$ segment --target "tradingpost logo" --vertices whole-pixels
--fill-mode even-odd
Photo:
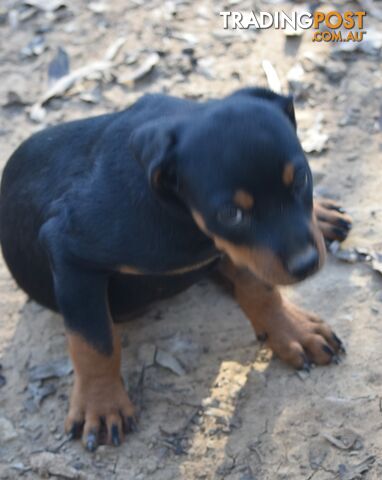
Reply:
[[[342,13],[334,10],[328,12],[316,11],[312,13],[305,11],[294,11],[288,14],[283,11],[278,11],[271,13],[262,11],[258,12],[223,11],[218,14],[223,18],[223,29],[247,29],[251,28],[264,29],[268,29],[272,28],[297,32],[303,30],[312,30],[312,42],[361,42],[366,34],[364,26],[364,20],[367,13],[364,11],[346,11]]]

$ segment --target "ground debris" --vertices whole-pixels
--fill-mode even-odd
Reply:
[[[308,455],[310,467],[314,470],[319,470],[326,458],[329,452],[329,448],[327,444],[322,440],[319,441],[310,446]]]
[[[70,374],[73,370],[71,363],[67,357],[62,359],[56,360],[48,363],[35,366],[29,368],[29,381],[34,382],[51,378],[58,378],[66,376]]]
[[[41,55],[48,47],[45,41],[45,39],[43,35],[36,35],[28,44],[28,45],[21,50],[21,56],[24,58],[32,57]]]
[[[378,19],[378,20],[382,20],[382,10],[379,5],[378,7],[375,0],[356,0],[360,5],[364,11],[366,11],[368,15],[370,15]]]
[[[96,74],[102,75],[102,73],[111,69],[113,65],[110,61],[98,61],[85,66],[78,69],[62,77],[56,82],[48,90],[35,105],[39,105],[41,106],[48,102],[52,98],[61,96],[66,93],[69,89],[77,83],[83,80]]]
[[[160,59],[159,55],[154,52],[147,57],[138,68],[131,72],[124,75],[118,76],[118,83],[131,86],[137,81],[149,74],[158,63]]]
[[[59,9],[60,8],[64,8],[68,5],[62,0],[24,0],[24,4],[46,12],[53,12]]]
[[[300,99],[306,99],[312,86],[312,84],[306,81],[305,76],[305,72],[301,63],[297,63],[288,71],[287,76],[288,85],[293,94],[295,99],[299,100]]]
[[[2,372],[3,368],[2,364],[0,364],[0,388],[6,385],[7,381],[6,382],[6,377],[4,376]]]
[[[358,263],[365,263],[369,265],[372,269],[380,275],[382,275],[382,253],[374,250],[360,247],[356,247],[349,249],[343,249],[338,241],[334,241],[329,245],[329,249],[332,254],[339,260],[344,262],[353,264]]]
[[[323,433],[322,436],[329,442],[333,445],[342,450],[361,450],[363,447],[363,441],[359,434],[354,431],[350,429],[344,429],[333,434],[329,433]]]
[[[139,347],[138,356],[139,361],[143,366],[144,367],[149,367],[153,365],[155,363],[156,347],[154,344],[150,343],[144,343]]]
[[[0,417],[0,445],[14,439],[18,436],[16,431],[13,425],[9,420],[4,417]]]
[[[318,115],[314,124],[306,133],[302,143],[303,150],[307,153],[314,153],[312,152],[320,153],[326,150],[329,137],[327,133],[322,132],[323,119],[323,115]]]
[[[183,426],[175,431],[168,431],[160,426],[159,429],[161,436],[160,443],[171,450],[177,455],[187,454],[188,438],[188,430],[190,426],[195,423],[200,411],[200,407],[196,407],[193,412],[186,420]]]
[[[328,79],[332,81],[333,82],[337,82],[341,80],[346,74],[347,70],[347,68],[346,64],[338,60],[336,61],[330,60],[326,62],[325,63],[322,68],[323,72],[327,75]]]
[[[61,78],[68,74],[70,69],[70,63],[69,56],[66,51],[63,47],[58,47],[57,53],[49,64],[48,67],[48,81],[50,86],[52,85]]]
[[[170,433],[160,427],[160,432],[162,436],[160,443],[165,447],[173,451],[175,455],[183,455],[187,453],[185,446],[186,435],[181,433]]]
[[[187,366],[187,371],[197,368],[203,349],[200,344],[196,343],[188,336],[177,333],[177,334],[166,339],[162,341],[160,347],[169,352],[173,355],[179,360],[181,364]]]
[[[154,358],[155,363],[167,369],[180,376],[185,375],[186,371],[180,363],[175,356],[161,349],[157,349],[155,355],[155,360]]]
[[[99,86],[96,87],[90,90],[84,91],[80,94],[80,98],[83,102],[91,104],[99,104],[102,99],[102,92]]]
[[[111,61],[115,60],[115,59],[122,48],[126,42],[126,38],[124,37],[119,37],[115,42],[110,45],[106,52],[104,56],[104,60]]]
[[[95,1],[94,2],[90,2],[87,6],[88,9],[94,13],[99,14],[101,14],[107,12],[109,8],[106,2]]]
[[[360,260],[358,255],[355,249],[345,249],[341,248],[340,242],[336,241],[334,241],[330,244],[329,248],[330,252],[339,260],[343,261],[344,262],[353,264],[358,262]]]
[[[216,474],[221,476],[224,477],[230,474],[234,469],[236,465],[236,463],[235,458],[228,458],[216,469]]]
[[[29,102],[25,100],[23,100],[21,96],[15,91],[11,90],[7,92],[7,97],[6,101],[3,105],[4,108],[17,107],[23,107],[29,104]]]
[[[28,398],[26,402],[26,406],[27,410],[31,413],[37,411],[45,398],[56,393],[57,389],[55,384],[51,382],[44,383],[40,381],[35,382],[30,382],[28,385]]]
[[[337,51],[341,52],[348,53],[359,51],[369,55],[377,55],[380,51],[382,47],[382,32],[373,28],[369,28],[365,37],[362,42],[340,42],[336,44],[333,50],[333,54]]]
[[[266,59],[262,61],[262,67],[266,76],[269,88],[275,92],[280,94],[282,90],[281,86],[281,82],[275,68],[269,60]]]
[[[369,471],[375,462],[376,458],[372,454],[358,464],[351,466],[347,466],[341,463],[339,466],[338,472],[340,480],[360,480],[364,478],[363,474]]]
[[[53,98],[62,96],[75,85],[87,79],[102,79],[106,74],[111,72],[112,68],[118,64],[114,60],[115,56],[117,55],[125,41],[124,39],[119,39],[109,47],[106,52],[103,59],[88,64],[62,76],[48,88],[48,89],[30,109],[30,118],[35,121],[41,121],[45,116],[42,111],[44,110],[43,106]]]
[[[36,472],[44,478],[53,475],[65,479],[85,480],[87,478],[85,475],[69,465],[70,460],[62,455],[56,454],[49,452],[43,452],[32,455],[30,458],[31,469]]]

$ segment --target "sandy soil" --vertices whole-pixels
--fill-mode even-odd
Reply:
[[[382,479],[381,397],[382,393],[382,278],[364,263],[346,264],[332,257],[318,275],[286,293],[297,302],[326,318],[345,341],[349,353],[341,365],[314,369],[309,376],[301,376],[270,355],[256,341],[248,322],[233,300],[207,279],[170,301],[154,306],[143,316],[122,327],[124,350],[123,374],[141,410],[139,429],[120,448],[102,447],[94,455],[86,453],[79,443],[64,443],[63,426],[72,376],[63,371],[60,376],[32,382],[33,367],[55,363],[64,368],[67,353],[62,319],[32,302],[16,287],[4,264],[0,262],[0,373],[7,383],[0,388],[0,478],[39,478],[50,473],[54,478],[127,479],[327,480],[332,479]],[[120,109],[130,104],[145,91],[163,91],[195,98],[219,96],[245,85],[267,84],[260,62],[268,58],[278,71],[285,93],[288,89],[287,72],[300,61],[304,67],[303,76],[292,84],[299,98],[296,108],[302,140],[306,139],[312,126],[322,117],[322,131],[330,136],[323,152],[309,155],[318,189],[342,201],[355,220],[347,247],[382,248],[381,131],[381,51],[340,53],[330,44],[313,44],[308,31],[299,39],[288,39],[281,31],[224,32],[218,12],[227,8],[248,10],[255,4],[269,11],[275,7],[264,2],[160,1],[67,2],[67,7],[51,13],[38,12],[30,17],[20,1],[4,0],[0,6],[0,153],[1,167],[18,143],[45,125]],[[118,65],[98,76],[76,84],[62,97],[53,100],[30,119],[29,108],[48,90],[47,67],[61,46],[70,57],[71,71],[103,58],[108,48],[121,36],[127,40],[116,55]],[[186,370],[179,375],[152,362],[154,349],[161,349],[180,362]],[[132,85],[128,77],[154,52],[160,53],[153,71]],[[379,21],[369,14],[366,27],[376,29]],[[27,46],[34,40],[36,55],[28,56]],[[345,9],[357,9],[358,4],[349,3]],[[279,5],[290,10],[292,4]]]

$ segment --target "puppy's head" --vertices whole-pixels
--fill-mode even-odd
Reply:
[[[132,135],[132,146],[135,153],[147,170],[152,187],[165,199],[170,193],[187,206],[200,229],[213,240],[217,248],[227,254],[235,264],[248,268],[261,279],[271,284],[290,284],[301,280],[314,273],[322,265],[325,255],[324,241],[312,214],[312,176],[297,136],[292,98],[281,96],[264,89],[243,89],[224,99],[210,102],[176,120],[160,125],[147,126]]]

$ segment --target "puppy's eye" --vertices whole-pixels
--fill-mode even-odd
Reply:
[[[240,208],[232,206],[228,206],[223,208],[218,212],[217,217],[220,223],[226,226],[231,227],[240,225],[243,221],[244,217],[243,211]]]
[[[295,174],[292,187],[294,192],[297,193],[305,189],[308,183],[308,174],[305,170],[301,169],[302,170],[297,170]]]

